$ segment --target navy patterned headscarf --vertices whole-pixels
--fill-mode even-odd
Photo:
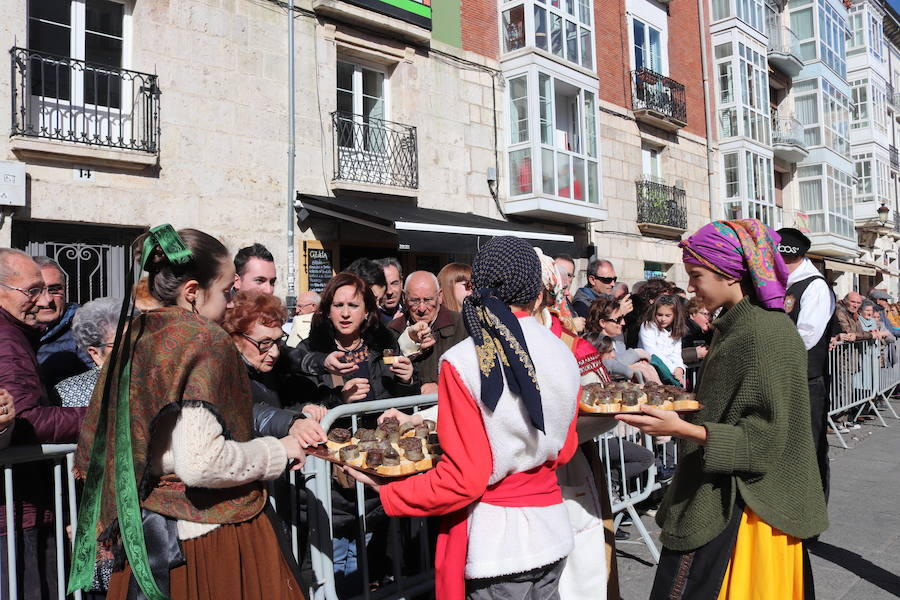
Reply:
[[[479,250],[474,260],[472,278],[474,290],[463,302],[463,318],[465,327],[475,343],[481,376],[481,400],[488,409],[494,411],[504,388],[504,377],[512,393],[520,397],[535,428],[545,431],[540,392],[533,363],[519,322],[508,305],[529,305],[537,299],[542,289],[541,266],[537,255],[527,242],[519,238],[503,236],[494,238]]]

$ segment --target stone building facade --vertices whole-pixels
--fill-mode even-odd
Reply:
[[[138,232],[160,222],[200,228],[221,238],[232,250],[259,241],[275,254],[283,294],[289,270],[288,223],[293,227],[296,292],[312,282],[305,276],[311,250],[325,250],[330,268],[339,269],[358,256],[399,255],[407,268],[433,268],[451,259],[467,260],[483,240],[501,230],[573,250],[575,238],[560,225],[524,217],[511,222],[500,219],[508,185],[504,154],[506,91],[496,52],[497,35],[489,42],[464,19],[496,31],[497,8],[446,1],[432,8],[428,2],[298,0],[294,9],[296,153],[294,181],[288,182],[288,22],[286,2],[274,0],[178,0],[34,0],[0,4],[0,38],[10,50],[13,77],[0,88],[0,103],[16,107],[10,119],[10,137],[0,140],[1,167],[11,198],[3,201],[0,243],[55,256],[74,277],[72,297],[77,300],[125,291],[122,273],[127,246]]]

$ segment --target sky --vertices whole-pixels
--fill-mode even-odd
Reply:
[[[900,0],[888,0],[888,2],[894,10],[900,13]]]

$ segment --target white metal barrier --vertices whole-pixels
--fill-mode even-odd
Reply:
[[[433,589],[434,577],[427,523],[425,519],[389,519],[389,541],[395,559],[403,553],[398,540],[400,522],[404,522],[419,533],[419,559],[425,568],[413,575],[401,573],[399,561],[394,560],[392,566],[393,581],[374,592],[369,589],[369,558],[366,551],[365,487],[357,482],[356,489],[357,552],[358,566],[361,573],[362,588],[353,598],[384,600],[398,598],[408,598],[428,593]],[[333,560],[332,483],[332,463],[312,456],[303,470],[308,496],[310,558],[315,578],[309,600],[338,600]],[[371,414],[373,418],[387,409],[416,410],[432,406],[437,402],[437,395],[431,394],[348,404],[331,409],[320,423],[327,432],[340,419],[350,418],[350,428],[355,430],[360,417]],[[297,524],[296,518],[292,524],[295,554],[299,556]]]
[[[855,412],[854,419],[868,407],[884,428],[888,426],[876,406],[876,400],[881,400],[894,417],[898,417],[889,400],[900,382],[900,342],[885,342],[881,340],[866,340],[862,341],[838,343],[829,353],[828,364],[830,378],[828,422],[844,448],[848,447],[834,419],[839,414]]]
[[[0,465],[3,469],[6,531],[6,564],[2,565],[7,575],[6,597],[14,600],[19,598],[19,583],[17,535],[22,533],[16,527],[15,502],[15,492],[13,474],[13,467],[33,469],[37,470],[44,467],[52,467],[54,510],[56,573],[57,585],[56,595],[59,600],[67,598],[65,591],[68,568],[68,553],[71,549],[69,538],[65,532],[65,524],[71,524],[73,537],[77,513],[77,507],[75,499],[75,482],[72,470],[75,446],[71,444],[48,445],[13,447],[0,451]],[[83,592],[78,591],[70,597],[80,600]],[[66,469],[66,485],[63,484],[63,464]],[[24,569],[34,569],[35,565],[24,565]],[[49,461],[52,465],[41,465]]]

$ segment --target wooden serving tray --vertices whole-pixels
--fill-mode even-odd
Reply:
[[[579,405],[579,416],[604,417],[613,417],[617,415],[640,415],[645,414],[640,411],[627,411],[605,412],[590,412],[582,410]],[[680,415],[686,415],[696,413],[705,407],[701,404],[698,408],[688,409],[663,409],[671,412],[675,412]]]
[[[408,473],[398,474],[385,474],[380,472],[375,469],[363,466],[350,465],[343,461],[338,457],[329,452],[325,443],[320,445],[309,447],[305,449],[306,454],[343,466],[347,466],[364,473],[383,478],[392,479],[404,478],[413,475],[426,472],[434,467],[438,459],[437,455],[427,455],[432,457],[432,467],[425,469]]]

